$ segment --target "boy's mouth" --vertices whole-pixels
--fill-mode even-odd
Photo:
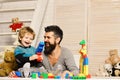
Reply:
[[[27,44],[31,44],[29,42],[25,42]]]

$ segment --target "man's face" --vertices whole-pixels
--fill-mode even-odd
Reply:
[[[50,55],[55,48],[56,46],[56,39],[53,32],[46,32],[44,36],[45,48],[44,52],[45,54],[46,55]]]

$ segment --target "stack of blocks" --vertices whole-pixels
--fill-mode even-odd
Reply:
[[[79,76],[83,75],[87,77],[85,78],[90,78],[90,74],[88,74],[88,60],[87,51],[86,47],[85,40],[83,40],[79,43],[82,47],[79,52],[81,56],[80,59],[80,64],[79,62],[80,66],[80,72]]]
[[[42,51],[44,46],[44,42],[41,41],[38,46],[36,50],[36,54],[38,55],[38,59],[37,60],[38,62],[42,62],[42,58],[41,54],[42,56]]]

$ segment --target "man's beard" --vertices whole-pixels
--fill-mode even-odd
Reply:
[[[56,45],[56,43],[52,44],[48,43],[50,42],[45,42],[45,44],[49,44],[49,46],[45,46],[44,49],[44,53],[46,56],[51,55],[52,51],[55,49]]]

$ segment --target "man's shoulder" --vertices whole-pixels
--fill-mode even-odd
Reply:
[[[70,51],[71,50],[65,47],[61,47],[62,50],[66,50]]]
[[[71,50],[65,47],[61,47],[61,49],[62,53],[69,54],[73,53],[70,51]]]

